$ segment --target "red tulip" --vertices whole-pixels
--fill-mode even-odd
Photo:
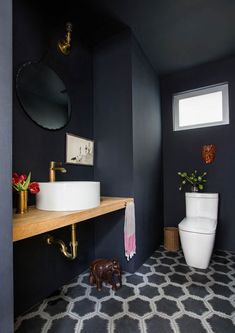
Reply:
[[[12,182],[13,185],[18,185],[16,184],[22,183],[26,180],[27,176],[25,175],[18,175],[17,173],[13,173]]]
[[[29,184],[29,191],[33,194],[35,194],[39,192],[40,191],[39,184],[37,182],[33,182]]]
[[[27,176],[24,174],[19,176],[19,180],[22,184],[27,178]]]
[[[12,180],[12,184],[14,185],[18,184],[19,180],[19,175],[17,173],[13,173]]]

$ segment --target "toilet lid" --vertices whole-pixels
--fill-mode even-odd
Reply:
[[[179,224],[178,226],[180,230],[197,233],[210,234],[211,234],[215,233],[217,224],[217,220],[205,218],[184,218]]]

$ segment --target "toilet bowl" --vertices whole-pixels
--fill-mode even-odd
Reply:
[[[186,216],[178,225],[182,249],[185,257],[186,263],[190,266],[197,268],[204,269],[208,267],[212,253],[214,244],[217,224],[218,206],[218,193],[185,193],[186,205]]]

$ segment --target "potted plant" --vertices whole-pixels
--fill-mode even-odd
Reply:
[[[21,175],[16,174],[18,173],[13,173],[12,180],[12,186],[14,190],[18,193],[18,206],[16,212],[17,213],[22,214],[26,212],[27,212],[27,205],[28,191],[29,189],[30,193],[35,194],[39,192],[40,191],[39,184],[36,182],[31,182],[31,171],[27,176],[23,174]]]
[[[181,191],[183,186],[188,183],[192,186],[191,187],[192,192],[197,192],[204,189],[204,186],[207,181],[205,178],[207,176],[207,172],[205,172],[200,175],[199,176],[196,169],[195,171],[190,174],[192,175],[190,175],[186,172],[178,172],[178,174],[181,178],[182,180],[179,189]]]

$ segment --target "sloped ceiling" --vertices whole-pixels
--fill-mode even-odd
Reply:
[[[163,74],[191,67],[200,64],[223,58],[235,54],[235,0],[115,0],[83,0],[83,4],[105,16],[131,28],[135,36],[139,42],[150,61],[158,73]]]

